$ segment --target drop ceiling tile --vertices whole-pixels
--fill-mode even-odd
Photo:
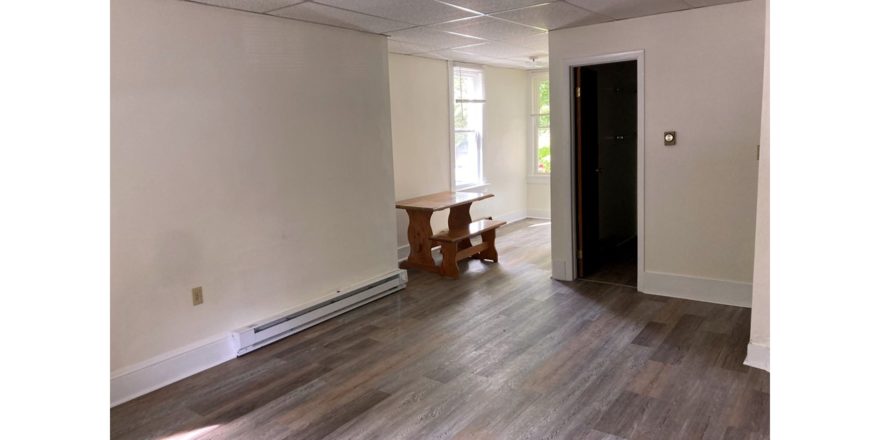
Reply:
[[[543,70],[547,69],[548,65],[539,61],[532,61],[528,59],[497,59],[494,65],[500,67],[525,70]]]
[[[451,60],[460,62],[484,65],[525,70],[533,70],[546,68],[546,63],[542,64],[540,61],[534,62],[528,59],[504,59],[477,55],[467,52],[462,49],[452,49],[422,54],[416,54],[416,56],[422,56],[434,58]]]
[[[495,60],[490,57],[483,56],[459,50],[446,50],[434,52],[435,55],[456,61],[477,64],[490,64]]]
[[[691,7],[682,0],[565,0],[568,2],[593,12],[619,19],[631,18],[688,9]]]
[[[518,65],[525,68],[532,69],[538,69],[547,68],[549,65],[549,57],[545,55],[544,56],[530,57],[520,57],[506,58],[505,60]]]
[[[413,27],[409,24],[367,15],[310,2],[300,4],[274,11],[270,14],[284,17],[297,19],[375,33],[381,33]]]
[[[545,56],[546,52],[537,51],[529,48],[498,42],[486,42],[488,43],[465,48],[458,48],[457,50],[476,55],[497,58],[529,57],[532,56]]]
[[[557,1],[555,0],[443,0],[444,2],[476,11],[485,14],[514,9],[545,3]]]
[[[548,32],[541,33],[520,38],[514,38],[505,40],[505,43],[528,48],[538,52],[546,53],[549,49],[549,43]]]
[[[445,4],[431,0],[316,0],[316,2],[353,11],[397,21],[420,25],[434,24],[452,20],[475,16],[476,14]]]
[[[510,11],[492,15],[496,17],[541,28],[550,30],[598,23],[611,20],[608,17],[593,13],[564,2],[556,2]]]
[[[425,27],[418,27],[392,32],[391,31],[390,36],[392,40],[429,47],[435,50],[464,46],[480,43],[484,40],[443,32]]]
[[[235,9],[262,13],[300,3],[306,0],[192,0],[199,3],[218,6]]]
[[[437,25],[431,26],[432,29],[466,35],[489,40],[499,41],[514,38],[520,38],[531,35],[542,33],[542,30],[531,27],[513,23],[486,16],[484,16],[449,22]]]

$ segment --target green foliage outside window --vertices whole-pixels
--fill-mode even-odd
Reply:
[[[549,174],[551,170],[550,125],[550,99],[550,89],[549,80],[543,80],[538,83],[537,99],[536,134],[536,141],[537,139],[536,152],[537,157],[536,165],[538,174]]]

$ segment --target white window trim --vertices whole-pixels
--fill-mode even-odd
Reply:
[[[536,121],[537,113],[532,113],[536,107],[536,88],[537,82],[545,79],[549,79],[549,70],[538,70],[530,72],[529,93],[530,97],[529,104],[529,139],[528,146],[529,154],[527,178],[527,183],[536,184],[550,184],[551,173],[541,174],[537,173],[537,144]]]
[[[464,67],[476,68],[483,71],[483,95],[487,97],[487,83],[485,79],[485,71],[484,66],[451,61],[447,61],[448,74],[449,130],[449,170],[450,190],[454,192],[478,189],[487,187],[491,184],[486,180],[485,172],[484,151],[487,146],[485,128],[485,103],[482,107],[483,111],[483,130],[481,134],[480,159],[480,182],[471,182],[460,185],[456,185],[455,172],[455,95],[453,83],[454,69],[456,65]]]

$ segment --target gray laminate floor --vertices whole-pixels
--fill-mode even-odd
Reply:
[[[498,241],[500,264],[470,261],[458,282],[431,274],[411,272],[409,288],[245,356],[231,361],[112,409],[111,434],[118,439],[206,438],[281,439],[448,439],[765,439],[769,430],[769,373],[742,366],[748,339],[749,309],[640,294],[628,287],[584,281],[565,283],[549,279],[549,223],[529,220],[502,228]]]

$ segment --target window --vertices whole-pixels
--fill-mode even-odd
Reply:
[[[485,101],[483,71],[477,68],[454,65],[452,83],[454,93],[453,104],[454,133],[453,146],[454,185],[456,190],[484,184],[482,156],[483,114]]]
[[[532,74],[531,89],[531,131],[530,152],[531,159],[530,164],[530,176],[549,176],[551,171],[550,130],[550,91],[549,76],[547,72],[538,72]]]

